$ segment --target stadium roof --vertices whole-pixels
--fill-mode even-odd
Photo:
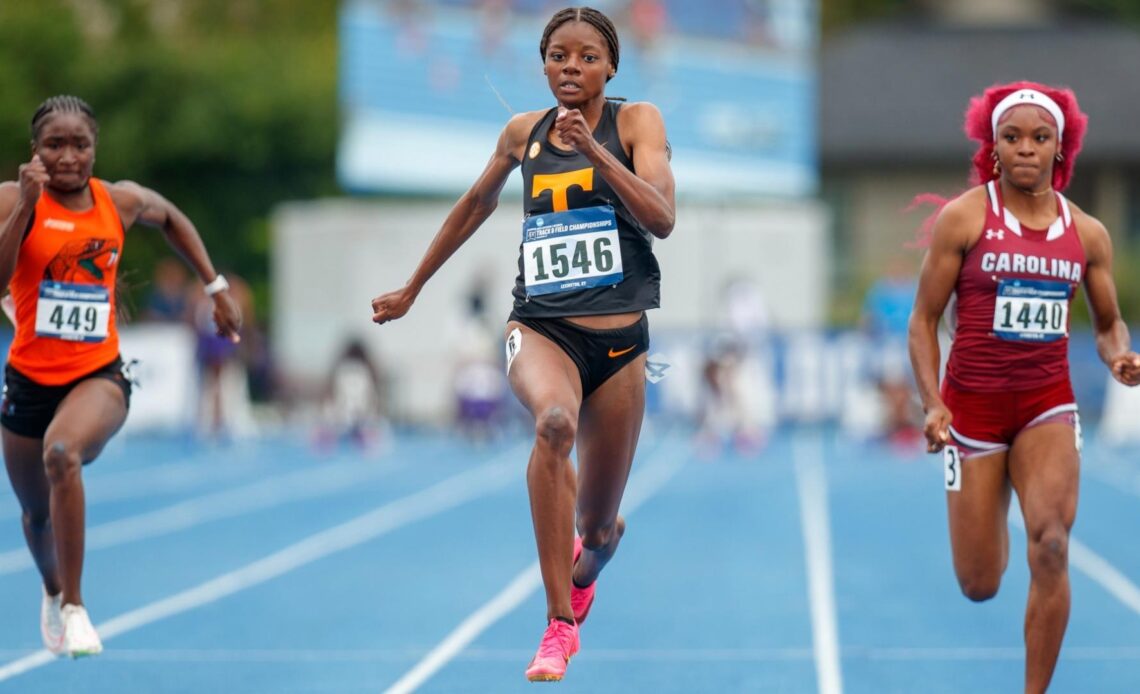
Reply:
[[[820,80],[820,152],[823,164],[840,166],[888,162],[961,162],[974,151],[961,128],[968,99],[991,84],[1026,79],[1073,88],[1090,121],[1082,158],[1107,163],[1140,162],[1140,78],[1140,32],[1115,25],[1089,24],[1035,28],[957,28],[910,24],[865,25],[828,38],[823,44]]]

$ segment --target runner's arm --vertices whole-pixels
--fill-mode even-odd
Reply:
[[[0,221],[0,257],[0,294],[6,289],[15,271],[20,247],[25,232],[34,212],[34,206],[26,204],[22,199],[19,185],[14,182],[0,183]]]
[[[426,283],[486,220],[497,207],[500,194],[510,174],[520,163],[520,154],[537,117],[534,112],[514,115],[501,133],[495,150],[480,176],[455,204],[428,247],[412,275],[402,288],[383,294],[372,300],[373,322],[382,323],[397,319],[405,315]]]
[[[1086,256],[1086,273],[1084,279],[1088,303],[1092,317],[1098,355],[1118,380],[1129,385],[1136,385],[1140,378],[1140,358],[1132,351],[1128,327],[1121,317],[1112,273],[1113,253],[1111,238],[1102,223],[1086,214],[1082,214],[1077,217]]]
[[[607,150],[599,145],[585,153],[599,173],[613,189],[630,213],[654,236],[664,239],[672,233],[675,222],[675,183],[670,163],[670,157],[664,122],[660,112],[654,105],[647,102],[639,102],[623,108],[619,115],[623,126],[622,137],[630,143],[634,167],[632,171],[624,166]]]
[[[969,238],[968,230],[971,218],[964,200],[958,199],[947,204],[934,223],[931,244],[922,264],[917,292],[908,327],[908,348],[917,386],[924,410],[928,412],[934,407],[943,407],[938,380],[940,360],[940,351],[937,335],[937,327],[956,284]]]

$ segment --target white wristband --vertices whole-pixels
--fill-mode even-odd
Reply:
[[[220,274],[218,274],[215,279],[205,285],[204,290],[206,295],[211,297],[225,290],[229,289],[229,284],[224,276]]]

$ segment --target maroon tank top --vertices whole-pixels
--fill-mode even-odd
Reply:
[[[1004,206],[999,185],[993,181],[986,184],[986,216],[981,238],[965,255],[947,315],[953,337],[946,376],[958,389],[986,392],[1024,390],[1041,387],[1068,378],[1069,309],[1074,294],[1084,276],[1086,260],[1067,199],[1055,192],[1059,217],[1045,230],[1025,228]]]

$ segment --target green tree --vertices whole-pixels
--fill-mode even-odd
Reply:
[[[172,3],[155,0],[40,0],[36,3],[0,3],[0,130],[0,178],[11,179],[28,154],[30,116],[43,99],[56,93],[76,93],[94,106],[101,125],[96,175],[110,180],[131,179],[158,190],[184,209],[197,224],[217,264],[246,278],[252,286],[261,315],[268,304],[268,212],[281,200],[315,197],[335,193],[334,156],[337,127],[336,96],[336,0],[238,2],[223,0]],[[156,258],[170,253],[159,233],[134,232],[124,257],[124,275],[136,300],[141,296]]]

